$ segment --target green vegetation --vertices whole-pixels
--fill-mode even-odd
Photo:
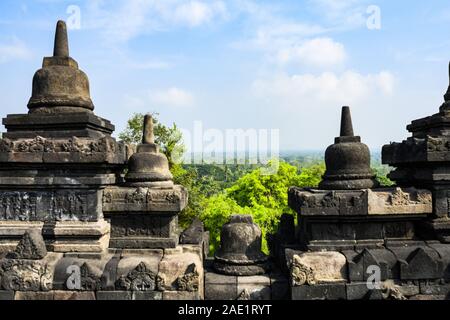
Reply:
[[[284,213],[294,214],[288,206],[287,195],[288,188],[292,186],[305,187],[317,187],[325,170],[323,157],[318,154],[296,156],[295,154],[283,155],[277,173],[272,175],[264,175],[261,165],[223,165],[219,164],[183,165],[176,161],[182,157],[186,150],[181,133],[175,124],[170,127],[165,126],[157,121],[157,114],[153,114],[155,123],[155,142],[160,145],[160,150],[167,156],[175,183],[183,185],[189,191],[189,201],[187,206],[179,216],[180,223],[183,228],[187,227],[196,216],[204,222],[206,229],[210,231],[210,248],[212,253],[216,250],[220,241],[220,233],[222,225],[226,223],[232,214],[251,214],[263,232],[263,252],[268,252],[266,235],[276,231],[280,216]],[[143,114],[135,114],[128,122],[127,129],[118,136],[121,140],[131,143],[140,143],[142,135]],[[386,177],[391,168],[377,163],[374,169],[378,180],[382,186],[389,186],[394,183]]]
[[[245,214],[251,214],[256,222],[261,228],[263,235],[263,251],[268,252],[266,237],[267,233],[275,233],[280,216],[284,213],[289,213],[293,214],[293,212],[288,206],[287,192],[290,186],[296,186],[304,187],[309,186],[317,186],[324,171],[324,164],[319,164],[300,170],[296,167],[281,160],[277,174],[271,175],[263,175],[260,167],[244,175],[239,179],[230,187],[218,194],[205,199],[202,204],[203,209],[200,215],[200,219],[205,223],[205,227],[210,231],[211,250],[214,251],[218,246],[220,239],[220,230],[222,225],[227,222],[230,215],[238,213]]]

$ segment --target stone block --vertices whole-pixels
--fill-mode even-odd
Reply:
[[[132,294],[132,300],[162,300],[163,296],[162,298],[163,293],[159,291],[134,291]]]
[[[199,292],[177,291],[164,291],[163,294],[163,300],[202,300],[201,295],[200,297]]]
[[[237,280],[237,276],[225,275],[218,274],[213,272],[205,272],[205,300],[234,300],[238,297]]]
[[[182,232],[180,236],[180,244],[201,244],[203,241],[204,226],[202,222],[197,218],[195,218],[189,227]]]
[[[15,294],[15,300],[54,300],[54,292],[51,291],[47,292],[39,292],[21,291],[17,291]]]
[[[346,257],[348,262],[349,276],[350,281],[365,281],[372,273],[369,268],[372,266],[378,266],[380,270],[381,281],[391,278],[396,276],[395,268],[397,261],[395,256],[389,250],[383,249],[368,249],[366,248],[361,251],[344,251],[343,253]]]
[[[369,289],[366,282],[361,282],[363,283],[347,283],[346,286],[347,300],[382,300],[382,296],[381,291],[380,289]],[[381,288],[381,283],[380,286]]]
[[[420,281],[420,294],[431,295],[442,295],[447,296],[450,292],[450,284],[430,284],[426,282],[425,282]]]
[[[345,283],[335,283],[333,284],[327,284],[307,285],[303,285],[299,286],[291,287],[291,299],[294,300],[345,300],[347,297],[346,291],[346,287]]]
[[[96,222],[71,221],[63,222],[56,222],[54,225],[44,226],[43,231],[44,238],[46,239],[47,247],[50,251],[59,252],[90,252],[101,253],[107,251],[109,240],[110,224],[104,220],[100,220]],[[51,237],[52,241],[47,241],[47,237]]]
[[[159,268],[159,264],[163,255],[163,250],[156,250],[149,254],[142,255],[132,254],[122,254],[122,259],[118,262],[116,274],[115,287],[118,290],[136,290],[141,291],[143,286],[145,286],[145,290],[151,290],[149,291],[157,290],[159,285],[157,278]]]
[[[412,297],[408,300],[414,300],[427,301],[431,301],[438,300],[438,301],[442,300],[446,300],[446,296],[444,295],[417,295]]]
[[[241,295],[244,291],[247,296],[249,300],[270,300],[271,296],[270,277],[267,275],[261,275],[257,276],[237,276],[237,287],[238,295]]]
[[[329,251],[330,252],[304,252],[287,249],[286,252],[287,265],[290,266],[293,261],[294,255],[298,256],[298,262],[307,267],[311,268],[316,281],[321,282],[339,282],[347,279],[347,264],[346,258],[342,253]]]
[[[132,292],[130,291],[97,291],[96,294],[97,300],[132,300]]]
[[[425,246],[417,246],[419,247],[399,248],[393,249],[400,263],[400,276],[402,280],[438,279],[444,277],[444,263],[435,250]]]
[[[199,296],[203,298],[204,294],[204,274],[202,256],[196,253],[190,252],[183,252],[183,247],[181,247],[168,250],[164,250],[164,255],[159,265],[159,274],[164,284],[164,290],[170,291],[183,290],[184,284],[186,284],[187,276],[190,278],[189,285],[194,285],[198,288]],[[190,274],[196,273],[196,277],[190,277],[189,275]]]
[[[289,298],[289,283],[288,278],[282,275],[272,275],[270,276],[271,280],[271,299],[274,300],[288,300]]]
[[[0,290],[0,301],[13,300],[15,295],[14,291],[8,291]]]
[[[104,189],[103,206],[105,216],[112,217],[126,213],[141,212],[165,213],[168,218],[183,210],[187,203],[187,193],[185,188],[176,184],[172,189],[164,189],[140,187],[111,187]]]
[[[0,221],[0,254],[8,252],[15,250],[17,245],[22,238],[26,231],[30,229],[42,230],[44,222],[32,221]]]
[[[84,291],[96,291],[102,289],[102,282],[106,284],[105,277],[105,267],[114,255],[113,254],[105,253],[100,260],[94,257],[93,259],[84,259],[73,257],[65,257],[59,260],[56,265],[53,280],[53,288],[56,290],[69,290],[74,289]],[[73,280],[79,274],[80,276],[80,288],[73,287],[73,288],[67,286],[70,282],[69,286],[75,286],[78,284]]]
[[[374,190],[367,190],[368,202],[368,215],[415,215],[432,214],[432,195],[430,191],[422,189],[408,188],[400,188],[386,188]]]
[[[95,292],[91,291],[54,291],[54,300],[81,300],[85,301],[90,300],[96,300],[96,297]]]

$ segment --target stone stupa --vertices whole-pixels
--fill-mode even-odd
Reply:
[[[335,138],[335,143],[327,148],[325,155],[326,171],[319,186],[320,189],[329,190],[342,190],[363,189],[376,187],[378,184],[370,166],[370,153],[369,149],[365,144],[361,143],[361,138],[354,135],[350,111],[350,107],[344,106],[342,110],[340,136]]]
[[[7,250],[15,246],[26,230],[30,228],[38,228],[43,233],[48,249],[63,252],[71,251],[98,252],[104,251],[108,245],[110,226],[103,218],[102,201],[103,188],[116,182],[116,178],[125,167],[127,158],[125,146],[110,136],[115,127],[107,120],[96,116],[93,112],[94,106],[90,97],[88,77],[79,69],[77,62],[69,56],[69,48],[66,24],[62,21],[57,22],[53,56],[44,58],[42,68],[37,71],[33,79],[33,92],[28,104],[29,114],[17,114],[9,115],[2,120],[7,130],[0,142],[0,250]]]

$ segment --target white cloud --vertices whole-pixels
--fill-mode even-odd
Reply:
[[[25,60],[31,58],[31,52],[24,42],[19,39],[15,37],[7,43],[0,44],[0,63],[5,63],[14,60]]]
[[[329,24],[333,25],[333,29],[339,29],[343,30],[356,28],[365,26],[367,18],[366,13],[367,7],[369,3],[368,0],[310,0],[309,3],[313,10]]]
[[[342,64],[346,58],[346,52],[343,44],[334,41],[330,38],[316,38],[314,39],[308,40],[300,44],[282,48],[277,52],[276,57],[277,62],[283,65],[290,63],[319,67],[327,67]]]
[[[90,0],[87,5],[86,13],[83,17],[83,23],[82,27],[93,29],[101,29],[106,38],[110,42],[125,42],[142,34],[164,30],[168,30],[178,27],[199,27],[205,24],[220,21],[227,17],[227,7],[223,1],[177,0],[120,0],[114,3],[101,0]]]
[[[150,92],[150,100],[153,104],[165,106],[184,107],[192,106],[194,103],[194,99],[193,95],[189,92],[179,88],[173,87],[166,90],[154,91]]]
[[[344,45],[324,35],[334,29],[317,24],[299,20],[291,20],[282,15],[276,14],[276,10],[269,6],[255,3],[250,1],[244,1],[240,9],[250,16],[251,23],[250,32],[248,37],[235,43],[234,47],[240,49],[250,49],[262,51],[265,55],[268,61],[281,65],[295,64],[300,66],[324,68],[343,64],[347,56]]]
[[[253,48],[265,50],[273,50],[282,46],[284,47],[295,44],[304,39],[322,34],[327,31],[320,25],[297,20],[291,20],[286,18],[282,15],[276,13],[281,10],[273,4],[264,4],[242,0],[237,2],[237,6],[235,10],[245,16],[246,22],[244,32],[247,33],[246,37],[235,42],[234,46],[240,48]]]
[[[225,4],[221,1],[215,1],[207,3],[198,1],[190,1],[186,3],[183,3],[176,7],[173,16],[173,20],[181,24],[185,24],[191,27],[195,27],[205,23],[209,23],[213,18],[218,17],[225,17],[227,13]]]
[[[384,95],[388,95],[392,94],[395,80],[393,75],[387,71],[383,71],[376,74],[363,75],[349,70],[339,75],[331,72],[325,72],[319,75],[305,74],[292,75],[282,74],[276,76],[272,79],[262,79],[258,80],[253,83],[253,91],[259,98],[271,99],[292,107],[298,107],[307,103],[309,108],[315,108],[314,104],[322,105],[327,104],[349,104],[361,101],[371,97],[375,94],[380,93]]]

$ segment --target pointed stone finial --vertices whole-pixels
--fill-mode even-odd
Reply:
[[[354,136],[352,123],[350,109],[348,106],[344,106],[343,108],[342,106],[341,122],[340,135],[341,137],[348,136]]]
[[[449,86],[447,91],[445,95],[444,96],[444,100],[445,102],[449,102],[450,100],[450,61],[449,63]]]
[[[57,22],[55,37],[54,47],[54,51],[53,56],[56,57],[69,57],[69,49],[68,42],[67,27],[65,22],[61,20]]]
[[[144,118],[143,141],[142,139],[142,143],[145,144],[153,144],[154,142],[154,129],[153,118],[151,114],[147,114]]]

